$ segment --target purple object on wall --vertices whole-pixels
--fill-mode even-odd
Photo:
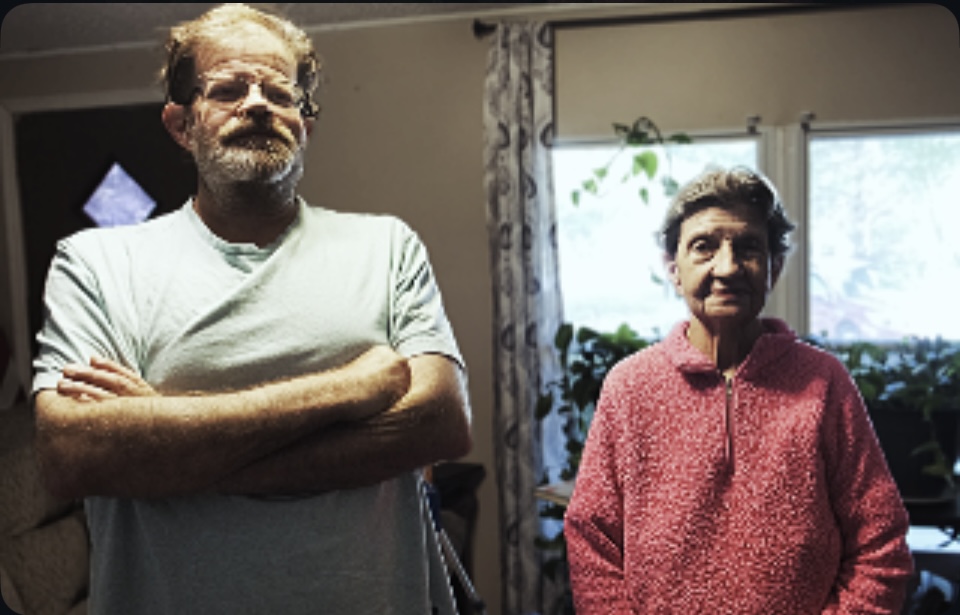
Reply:
[[[114,163],[83,208],[86,214],[101,227],[108,227],[135,224],[146,220],[157,204],[126,172],[118,163]]]

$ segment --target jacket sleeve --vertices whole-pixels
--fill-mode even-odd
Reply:
[[[832,505],[842,533],[843,553],[840,568],[824,613],[829,615],[878,614],[899,614],[905,599],[912,568],[912,557],[906,542],[909,519],[858,391],[846,371],[838,365],[827,396],[824,442],[825,461]]]
[[[630,612],[625,585],[623,548],[624,537],[623,498],[617,470],[617,457],[615,408],[609,396],[603,395],[599,403],[586,442],[572,498],[565,516],[564,534],[567,545],[571,584],[577,615]]]

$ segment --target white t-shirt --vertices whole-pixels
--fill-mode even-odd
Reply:
[[[339,213],[301,203],[299,216],[281,238],[267,248],[226,243],[208,231],[189,203],[177,211],[136,226],[85,230],[60,242],[49,272],[45,294],[47,319],[38,337],[40,349],[35,362],[34,392],[55,386],[66,363],[85,362],[95,353],[132,367],[161,393],[235,389],[341,365],[375,344],[388,344],[406,356],[440,352],[462,363],[423,245],[408,226],[393,217]],[[212,495],[159,499],[87,498],[86,505],[92,544],[90,614],[143,613],[159,614],[224,613],[424,614],[453,612],[452,600],[417,472],[370,487],[302,498],[273,499]]]

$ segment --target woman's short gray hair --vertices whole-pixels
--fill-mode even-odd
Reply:
[[[662,249],[671,259],[676,256],[681,226],[684,220],[709,207],[729,208],[741,204],[749,206],[765,220],[767,225],[769,250],[772,257],[784,256],[790,249],[789,234],[797,227],[787,217],[776,189],[764,175],[743,165],[727,169],[712,167],[683,186],[672,200],[658,235]]]

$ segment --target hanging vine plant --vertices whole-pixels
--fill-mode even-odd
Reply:
[[[596,197],[601,195],[601,186],[607,181],[613,165],[621,156],[630,155],[632,160],[629,170],[619,177],[621,182],[627,182],[639,178],[644,179],[638,189],[638,196],[647,205],[650,196],[648,183],[654,181],[660,169],[660,156],[650,147],[671,144],[692,144],[692,139],[684,133],[675,133],[665,138],[656,124],[645,116],[641,116],[631,124],[612,123],[613,131],[620,143],[619,148],[606,164],[593,170],[591,176],[582,181],[580,188],[572,191],[571,198],[574,205],[580,205],[583,192]],[[661,178],[661,186],[666,196],[671,198],[680,187],[670,174],[666,172]],[[669,150],[664,149],[664,154],[669,161]]]

